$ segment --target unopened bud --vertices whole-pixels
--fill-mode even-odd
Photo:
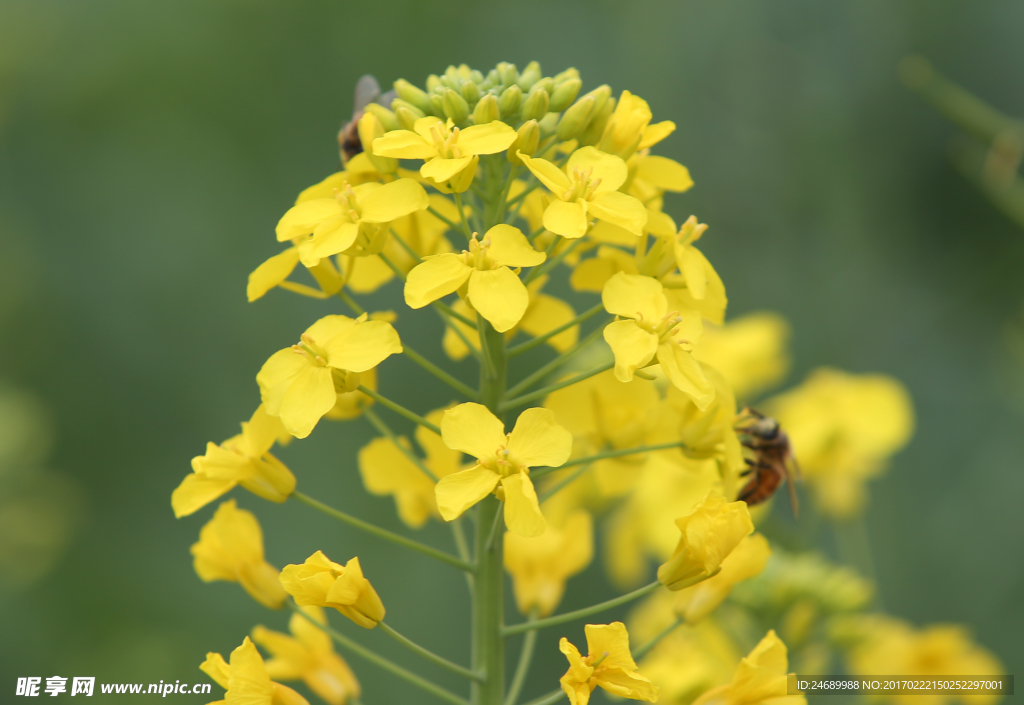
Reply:
[[[411,103],[400,98],[395,98],[391,104],[391,109],[398,115],[400,108],[410,112],[418,118],[427,116],[425,112]]]
[[[581,146],[594,145],[599,142],[603,134],[608,121],[614,110],[616,103],[616,99],[612,98],[605,101],[602,108],[596,110],[585,130],[576,138]]]
[[[431,73],[426,80],[426,86],[427,92],[433,92],[442,86],[440,79],[437,75]]]
[[[483,74],[478,70],[472,69],[469,74],[469,79],[475,83],[479,84],[483,82],[484,78]]]
[[[549,102],[549,96],[547,92],[543,90],[531,91],[522,106],[521,111],[521,118],[524,120],[533,120],[541,118],[548,112]]]
[[[432,93],[430,96],[430,104],[431,108],[429,114],[439,117],[444,118],[446,114],[444,108],[444,102],[442,96],[437,93]]]
[[[572,139],[586,127],[593,113],[596,102],[593,96],[588,95],[578,101],[565,111],[560,120],[556,129],[557,138],[564,141]]]
[[[553,112],[560,112],[570,106],[576,98],[582,86],[582,81],[577,78],[567,80],[559,84],[556,84],[551,94],[551,98],[549,106],[549,110]]]
[[[500,78],[503,85],[507,86],[511,86],[518,81],[519,75],[515,65],[507,62],[502,62],[497,65],[497,70]]]
[[[499,108],[501,117],[506,117],[514,114],[519,110],[522,100],[522,93],[520,89],[517,85],[512,85],[503,91],[499,99]]]
[[[499,119],[500,115],[499,102],[497,97],[492,94],[487,94],[480,99],[475,108],[473,114],[473,120],[474,124],[480,125],[489,123]]]
[[[443,100],[444,113],[453,120],[454,123],[459,124],[463,123],[469,116],[469,107],[467,101],[458,93],[455,90],[449,89],[444,93]]]
[[[517,151],[532,157],[538,149],[541,131],[537,121],[535,119],[531,119],[521,125],[517,131],[517,139],[510,147],[507,152],[507,158],[509,162],[515,165],[521,165],[522,161],[517,155]]]
[[[579,71],[574,68],[569,68],[553,77],[553,79],[556,85],[571,79],[579,79]]]
[[[364,150],[371,162],[378,171],[385,174],[397,172],[398,159],[373,155],[372,145],[373,141],[385,135],[385,129],[374,113],[367,110],[360,119],[357,126],[359,137]]]
[[[403,79],[400,79],[394,82],[394,89],[398,97],[417,107],[419,109],[425,112],[430,112],[430,99],[425,91]]]
[[[377,103],[370,103],[365,107],[365,111],[371,113],[379,120],[385,131],[389,131],[399,129],[398,121],[394,112],[386,107]]]
[[[461,86],[460,92],[462,96],[469,105],[473,105],[479,101],[481,96],[481,92],[476,82],[468,81]]]
[[[417,112],[410,108],[403,105],[400,105],[395,108],[395,114],[399,125],[401,129],[412,131],[414,130],[415,121],[421,117]]]
[[[521,73],[517,82],[521,89],[525,91],[529,91],[537,81],[541,80],[542,74],[540,64],[536,61],[531,61],[524,69]]]
[[[605,84],[585,94],[585,96],[593,96],[595,100],[594,116],[599,115],[602,111],[606,103],[612,95],[612,91],[611,87]]]

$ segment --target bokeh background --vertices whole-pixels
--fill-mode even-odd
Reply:
[[[278,291],[253,305],[245,302],[246,275],[276,249],[272,228],[299,190],[338,169],[335,133],[351,110],[352,88],[362,73],[417,82],[452,63],[541,62],[547,74],[575,65],[588,89],[604,82],[647,98],[656,117],[679,125],[660,150],[690,167],[697,186],[666,206],[679,219],[693,212],[712,225],[703,247],[727,284],[731,316],[765,308],[782,312],[793,326],[791,386],[820,364],[895,375],[907,385],[917,407],[917,436],[872,489],[868,524],[876,553],[879,599],[887,611],[916,623],[962,621],[1015,672],[1024,660],[1024,453],[1022,368],[1007,342],[1024,300],[1024,235],[950,167],[945,151],[955,129],[898,80],[897,65],[904,55],[921,52],[946,74],[1008,114],[1024,116],[1024,5],[1012,0],[617,2],[598,0],[499,3],[224,0],[3,0],[0,4],[0,381],[33,396],[40,427],[22,472],[48,479],[33,490],[59,508],[36,525],[6,505],[0,526],[0,690],[7,701],[17,676],[93,675],[103,682],[203,681],[197,666],[209,649],[227,654],[257,622],[282,630],[288,617],[264,610],[231,583],[201,584],[187,551],[209,511],[175,521],[168,498],[206,442],[228,438],[259,401],[254,375],[266,358],[339,303],[315,302]],[[318,548],[337,558],[358,554],[389,608],[389,622],[410,636],[464,662],[468,633],[465,584],[457,573],[354,532],[297,504],[272,505],[242,492],[238,501],[261,517],[271,563],[299,562]],[[365,495],[353,460],[370,427],[332,424],[282,453],[307,493],[397,529],[392,501]],[[395,360],[382,391],[416,409],[422,396],[445,397],[404,360]],[[369,703],[408,701],[415,693],[353,657]],[[552,633],[541,644],[531,693],[549,690],[565,667]],[[611,596],[599,566],[572,581],[568,609]],[[419,347],[440,358],[438,322],[427,314],[403,319],[402,335],[431,339]],[[9,500],[30,493],[11,470],[0,488]],[[382,634],[367,633],[364,643],[399,655]],[[397,283],[382,292],[379,309],[398,305]],[[434,524],[425,537],[447,547],[448,532]],[[177,696],[176,702],[206,702],[202,696]]]

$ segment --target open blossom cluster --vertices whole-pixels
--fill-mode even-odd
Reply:
[[[486,74],[463,66],[429,77],[424,89],[401,79],[383,96],[364,78],[357,115],[341,134],[343,169],[302,191],[275,227],[282,249],[252,271],[246,292],[252,302],[277,289],[337,303],[337,313],[296,323],[295,336],[269,355],[255,376],[260,402],[237,436],[207,447],[171,497],[179,518],[201,510],[238,486],[270,502],[296,501],[469,574],[473,642],[469,666],[452,663],[396,632],[386,620],[387,585],[374,587],[373,557],[327,556],[319,547],[279,568],[267,561],[258,519],[231,499],[220,503],[192,550],[199,578],[235,582],[266,607],[293,609],[288,634],[258,626],[227,659],[211,652],[201,668],[226,690],[225,703],[295,705],[306,698],[278,681],[302,681],[314,695],[333,705],[361,701],[361,685],[333,643],[445,702],[514,705],[525,691],[531,658],[565,658],[567,671],[551,692],[531,702],[586,704],[597,687],[624,698],[653,702],[803,703],[802,695],[786,695],[787,649],[773,630],[740,648],[705,649],[703,632],[737,585],[759,578],[773,559],[768,538],[754,528],[762,514],[736,499],[755,463],[738,422],[739,404],[778,382],[787,370],[785,322],[769,313],[726,322],[726,286],[699,246],[709,227],[693,216],[678,221],[663,210],[666,194],[688,191],[694,183],[684,165],[653,152],[677,127],[655,119],[646,100],[604,85],[585,93],[574,68],[547,78],[533,62],[522,71],[503,63]],[[823,511],[848,516],[864,508],[864,484],[909,437],[913,417],[905,392],[893,380],[822,370],[801,387],[767,403],[792,433],[798,455],[807,450],[806,479],[821,498]],[[367,492],[393,497],[398,517],[412,531],[434,520],[451,526],[454,550],[437,548],[372,524],[302,493],[302,479],[279,458],[276,450],[339,422],[362,423],[366,441],[352,451]],[[468,699],[389,661],[326,622],[332,609],[364,629],[382,629],[419,656],[468,680]],[[587,567],[599,552],[612,583],[634,592],[576,613],[556,614],[569,580]],[[448,386],[457,401],[415,395],[409,409],[389,396],[401,385],[390,362],[401,355]],[[634,645],[622,621],[585,624],[586,649],[544,630],[588,618],[650,594],[629,619],[644,641]],[[431,320],[449,361],[429,360],[404,326],[418,316]],[[505,625],[502,588],[507,572],[523,623]],[[394,282],[406,305],[381,312],[373,297]],[[505,642],[523,635],[519,666],[505,674]],[[392,429],[395,422],[416,425],[411,437]]]

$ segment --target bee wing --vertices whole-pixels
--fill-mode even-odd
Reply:
[[[359,79],[356,85],[354,99],[353,114],[360,112],[370,103],[374,101],[380,94],[380,87],[378,82],[374,76],[370,74],[366,74]]]
[[[392,103],[397,97],[396,90],[392,89],[374,99],[375,102],[386,107],[390,108]]]

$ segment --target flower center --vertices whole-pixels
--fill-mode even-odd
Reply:
[[[299,343],[292,346],[293,352],[304,357],[312,365],[324,367],[328,365],[326,358],[326,354],[309,335],[302,335]]]
[[[508,477],[518,472],[529,472],[528,468],[520,466],[511,459],[511,453],[508,448],[508,444],[511,434],[507,434],[505,443],[499,446],[494,452],[493,457],[478,460],[478,463],[503,477]]]
[[[578,166],[573,168],[572,174],[570,175],[572,182],[571,188],[563,195],[562,200],[572,202],[579,200],[591,200],[594,195],[596,188],[601,184],[602,178],[593,178],[593,167],[583,170],[581,170]]]
[[[334,196],[341,206],[352,222],[359,222],[361,215],[361,210],[358,205],[357,199],[353,189],[348,181],[343,181],[341,189],[335,188],[334,192]]]
[[[463,250],[462,257],[463,261],[466,265],[482,271],[486,271],[491,269],[495,269],[499,266],[489,255],[488,250],[491,245],[491,241],[486,236],[481,242],[478,238],[478,233],[474,232],[469,242],[469,250]]]
[[[642,312],[637,311],[635,321],[639,327],[648,332],[657,335],[659,339],[659,343],[668,341],[675,342],[679,344],[688,344],[689,341],[682,339],[671,339],[676,332],[678,326],[683,320],[678,311],[673,311],[665,315],[659,323],[645,318]]]
[[[443,158],[448,158],[457,159],[463,156],[457,141],[461,132],[457,126],[450,131],[447,126],[440,122],[430,128],[432,140],[439,156]]]

